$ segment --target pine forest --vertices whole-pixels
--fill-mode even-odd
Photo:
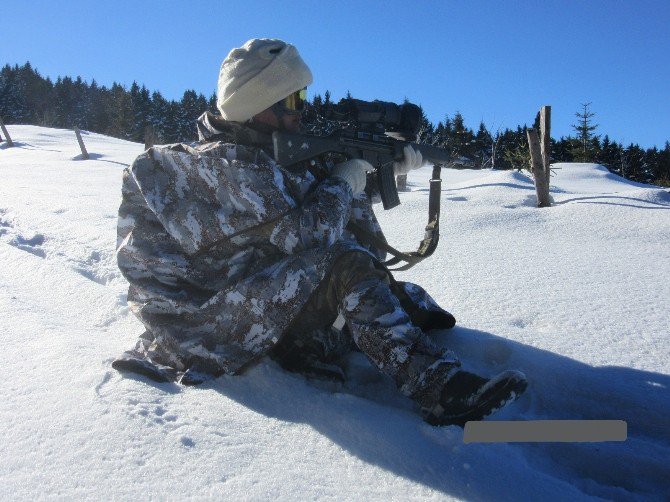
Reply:
[[[142,143],[149,125],[157,144],[193,141],[197,139],[195,120],[206,110],[216,113],[216,95],[208,97],[187,89],[179,101],[165,99],[158,91],[151,91],[134,82],[129,89],[115,82],[110,88],[98,85],[94,79],[90,84],[78,77],[59,77],[55,83],[39,74],[29,62],[23,65],[5,65],[0,71],[0,116],[6,124],[27,124],[59,128],[78,128]],[[636,144],[625,145],[600,134],[589,103],[578,104],[573,125],[574,135],[551,140],[551,162],[592,162],[602,164],[614,173],[634,181],[670,186],[670,142],[666,141],[662,149],[656,147],[645,149]],[[447,149],[463,163],[473,168],[526,169],[530,167],[525,125],[492,131],[482,121],[476,130],[467,127],[463,116],[457,112],[436,124],[431,123],[423,114],[418,141]],[[309,117],[318,116],[319,112],[334,101],[327,91],[324,96],[316,95],[309,104]]]

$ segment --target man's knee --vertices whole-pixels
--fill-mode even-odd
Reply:
[[[359,284],[363,282],[376,281],[388,284],[388,273],[381,264],[370,255],[362,251],[351,251],[338,258],[333,264],[329,273],[311,295],[297,319],[292,324],[290,331],[311,331],[316,329],[327,328],[332,325],[339,313],[340,304],[343,298]]]
[[[334,264],[331,270],[330,280],[339,291],[344,295],[355,284],[363,281],[374,280],[379,280],[388,284],[389,282],[389,273],[377,260],[367,253],[362,251],[354,250],[340,257]]]

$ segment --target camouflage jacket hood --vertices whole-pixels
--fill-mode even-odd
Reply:
[[[270,135],[255,130],[243,123],[231,122],[225,120],[209,112],[204,112],[198,119],[196,124],[197,126],[199,142],[209,142],[220,141],[228,143],[239,144],[259,147],[265,149],[269,149],[272,144],[272,139]]]
[[[344,228],[350,219],[372,232],[382,235],[367,196],[353,197],[349,184],[338,178],[315,179],[308,171],[288,170],[277,164],[268,153],[269,138],[241,124],[226,122],[206,112],[198,121],[199,144],[176,144],[151,148],[141,155],[124,171],[122,192],[123,198],[119,211],[117,261],[124,276],[129,282],[128,303],[150,334],[152,361],[182,371],[195,364],[213,373],[235,373],[276,344],[339,256],[357,248],[381,260],[382,254],[359,244]]]

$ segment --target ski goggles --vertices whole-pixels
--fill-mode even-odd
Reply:
[[[292,93],[277,103],[287,112],[302,112],[305,106],[307,94],[306,86],[305,88],[299,90]]]

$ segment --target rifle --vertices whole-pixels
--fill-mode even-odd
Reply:
[[[408,145],[422,153],[423,159],[435,165],[448,165],[453,164],[451,155],[443,149],[428,145],[420,145],[414,142],[397,139],[389,136],[361,131],[338,130],[327,136],[317,136],[305,134],[281,132],[273,132],[274,159],[283,167],[303,162],[326,153],[340,153],[349,158],[358,158],[368,161],[374,168],[373,175],[385,210],[391,209],[400,204],[393,168],[393,162],[402,160],[404,147]]]
[[[327,121],[345,123],[349,127],[338,129],[326,136],[280,132],[273,132],[274,159],[285,168],[327,153],[338,153],[350,158],[362,158],[374,167],[373,175],[385,210],[391,209],[400,204],[393,169],[393,162],[402,160],[404,146],[409,145],[422,153],[423,159],[435,165],[450,166],[456,164],[452,156],[444,149],[414,142],[421,120],[421,108],[411,103],[397,104],[378,101],[367,102],[350,98],[341,100],[339,104],[330,106],[321,118]]]
[[[432,254],[436,247],[439,237],[439,222],[441,185],[440,170],[443,165],[452,165],[456,163],[447,151],[433,146],[414,143],[420,123],[421,111],[419,107],[410,103],[399,105],[380,101],[368,102],[348,98],[328,109],[325,119],[348,123],[348,127],[340,129],[323,136],[275,131],[272,135],[275,161],[285,167],[304,162],[327,153],[338,153],[350,158],[361,158],[370,163],[374,169],[372,176],[375,180],[385,211],[400,204],[392,162],[402,160],[404,148],[407,144],[420,151],[426,161],[433,163],[433,174],[430,184],[429,207],[429,222],[425,230],[425,235],[417,252],[401,252],[388,245],[385,240],[380,239],[350,222],[347,227],[362,241],[387,251],[396,257],[385,263],[388,267],[404,261],[408,263],[394,270],[405,270]]]

